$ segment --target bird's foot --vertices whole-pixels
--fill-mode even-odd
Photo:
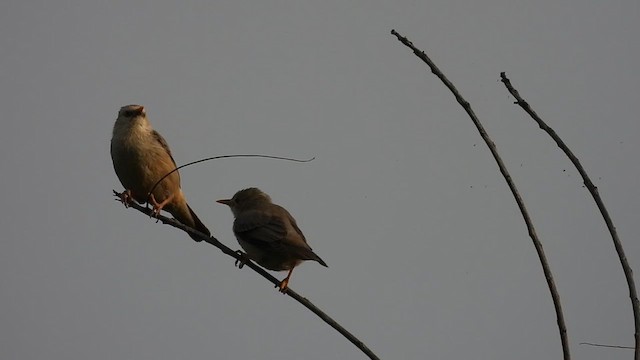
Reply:
[[[240,250],[237,250],[236,253],[237,254],[242,258],[240,259],[236,259],[235,263],[234,265],[240,269],[242,269],[246,263],[250,260],[246,254]]]
[[[282,294],[286,293],[286,292],[288,288],[289,279],[288,277],[283,280],[277,285],[274,287],[277,287],[279,292],[284,293]]]
[[[278,287],[280,292],[284,294],[287,290],[288,288],[288,284],[293,270],[293,266],[289,271],[287,275],[276,287]]]
[[[149,194],[149,202],[152,206],[152,211],[150,215],[150,217],[157,217],[160,213],[163,208],[173,199],[173,195],[170,196],[166,199],[160,203],[157,202],[153,194]]]
[[[119,194],[114,190],[114,196],[116,196],[115,200],[121,202],[127,209],[130,205],[132,200],[131,190],[127,189],[126,190]]]

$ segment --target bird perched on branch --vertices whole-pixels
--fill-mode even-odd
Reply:
[[[327,264],[314,252],[308,244],[305,237],[297,225],[295,220],[287,210],[280,206],[272,203],[270,196],[256,188],[249,188],[237,192],[231,199],[220,200],[216,202],[229,206],[235,218],[233,226],[233,231],[239,243],[246,253],[248,257],[269,270],[280,271],[288,270],[288,275],[278,286],[281,292],[285,292],[294,267],[298,265],[305,260],[314,260],[327,268]]]
[[[111,141],[111,155],[115,172],[125,189],[120,200],[127,206],[132,199],[142,204],[149,202],[153,207],[153,214],[159,214],[163,209],[171,214],[176,220],[210,237],[210,232],[189,206],[181,189],[179,172],[175,171],[165,178],[153,189],[153,193],[149,194],[154,184],[165,175],[175,169],[176,165],[166,140],[156,131],[152,127],[146,116],[144,107],[140,105],[128,105],[121,108],[113,128],[113,133]],[[196,241],[201,241],[197,237],[190,235]]]

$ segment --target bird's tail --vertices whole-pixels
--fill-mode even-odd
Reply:
[[[195,213],[185,201],[184,206],[177,206],[172,213],[175,219],[188,226],[208,236],[211,236],[209,229],[204,225]],[[203,240],[199,238],[190,234],[189,235],[192,239],[198,242]]]
[[[313,250],[309,249],[310,250],[306,252],[307,258],[304,260],[312,260],[317,261],[321,265],[325,267],[329,267],[326,262],[324,262],[320,256],[317,255],[319,254],[314,253]]]
[[[209,237],[211,236],[211,232],[209,230],[201,221],[187,203],[187,207],[194,222],[194,228],[198,231],[203,233]],[[197,241],[201,241],[199,239],[192,237],[192,238]]]
[[[298,259],[305,260],[311,260],[316,261],[322,265],[326,267],[328,267],[328,265],[316,254],[307,246],[303,247],[295,247],[291,250],[293,250],[295,255]]]
[[[311,253],[312,253],[314,257],[310,260],[314,260],[316,261],[322,265],[326,267],[328,267],[328,266],[324,261],[323,259],[322,259],[316,254],[312,251]]]

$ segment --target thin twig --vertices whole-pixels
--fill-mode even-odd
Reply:
[[[243,255],[235,251],[223,244],[213,236],[209,237],[204,234],[173,219],[160,215],[154,215],[160,222],[182,230],[220,249],[223,253],[232,257],[241,262],[272,283],[277,287],[281,282],[261,267],[251,261],[246,259]],[[310,301],[289,288],[286,288],[285,293],[311,311],[340,333],[372,360],[379,360],[379,357],[375,354],[361,341],[343,327],[337,322],[321,310]],[[133,200],[128,206],[137,210],[148,216],[152,215],[152,209],[140,205]],[[114,194],[118,199],[122,195],[113,189]]]
[[[501,80],[504,84],[509,92],[516,100],[514,103],[520,106],[539,126],[543,130],[555,141],[558,146],[566,155],[574,165],[582,177],[584,184],[594,199],[610,233],[616,251],[623,269],[626,278],[634,316],[635,334],[634,332],[635,344],[635,351],[634,360],[640,360],[640,315],[639,304],[632,270],[628,262],[623,248],[612,220],[600,196],[597,188],[593,183],[578,159],[554,130],[547,125],[521,96],[518,91],[514,88],[504,72],[500,72]]]
[[[499,167],[500,171],[505,179],[515,199],[526,224],[528,231],[538,255],[551,294],[555,309],[560,336],[563,350],[564,360],[570,360],[570,353],[566,327],[562,310],[560,299],[549,264],[547,260],[541,243],[536,233],[534,226],[522,199],[504,163],[499,154],[495,145],[488,135],[480,122],[471,108],[470,104],[464,99],[455,87],[445,76],[429,57],[421,50],[415,47],[407,38],[402,36],[394,30],[391,30],[391,34],[397,37],[397,39],[412,50],[414,54],[426,63],[434,74],[438,77],[453,94],[458,102],[468,114],[488,147]]]
[[[596,347],[618,348],[621,349],[634,349],[634,347],[622,346],[614,345],[610,345],[593,343],[585,342],[581,342],[580,345],[588,345]]]
[[[187,163],[177,167],[169,172],[165,174],[152,186],[147,195],[147,201],[149,201],[152,193],[157,186],[167,177],[173,173],[185,167],[193,165],[212,160],[224,159],[229,158],[263,158],[270,159],[283,160],[295,162],[308,162],[313,161],[315,157],[308,159],[298,159],[278,156],[258,154],[233,154],[231,155],[222,155],[210,157]]]

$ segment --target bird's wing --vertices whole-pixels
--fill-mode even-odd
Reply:
[[[260,248],[281,249],[285,246],[283,242],[286,235],[286,228],[282,220],[265,212],[257,210],[245,211],[235,219],[233,227],[234,233],[244,241],[252,245]]]
[[[298,226],[295,219],[287,212],[286,213],[286,214],[288,217],[290,221],[290,222],[295,230],[299,235],[302,240],[303,240],[306,245],[307,243],[307,242],[306,238]]]
[[[293,221],[294,227],[304,242],[292,240],[291,233],[287,238],[287,228],[282,217],[258,210],[253,210],[244,212],[234,220],[233,230],[238,239],[248,243],[255,247],[270,253],[290,254],[297,258],[305,260],[315,260],[326,266],[326,264],[319,256],[315,254],[307,244],[299,228],[295,225],[295,221],[289,215],[289,219]]]
[[[177,167],[176,163],[172,155],[171,151],[167,142],[156,130],[152,130],[152,135],[157,142],[163,147],[171,159],[173,163],[174,167]]]
[[[308,244],[306,238],[298,226],[296,221],[290,213],[283,208],[282,208],[286,214],[292,226],[299,236],[303,243],[289,244],[297,249],[297,253],[304,259],[309,260],[314,260],[318,262],[323,266],[328,267],[328,265],[318,255],[314,253],[310,246]]]

